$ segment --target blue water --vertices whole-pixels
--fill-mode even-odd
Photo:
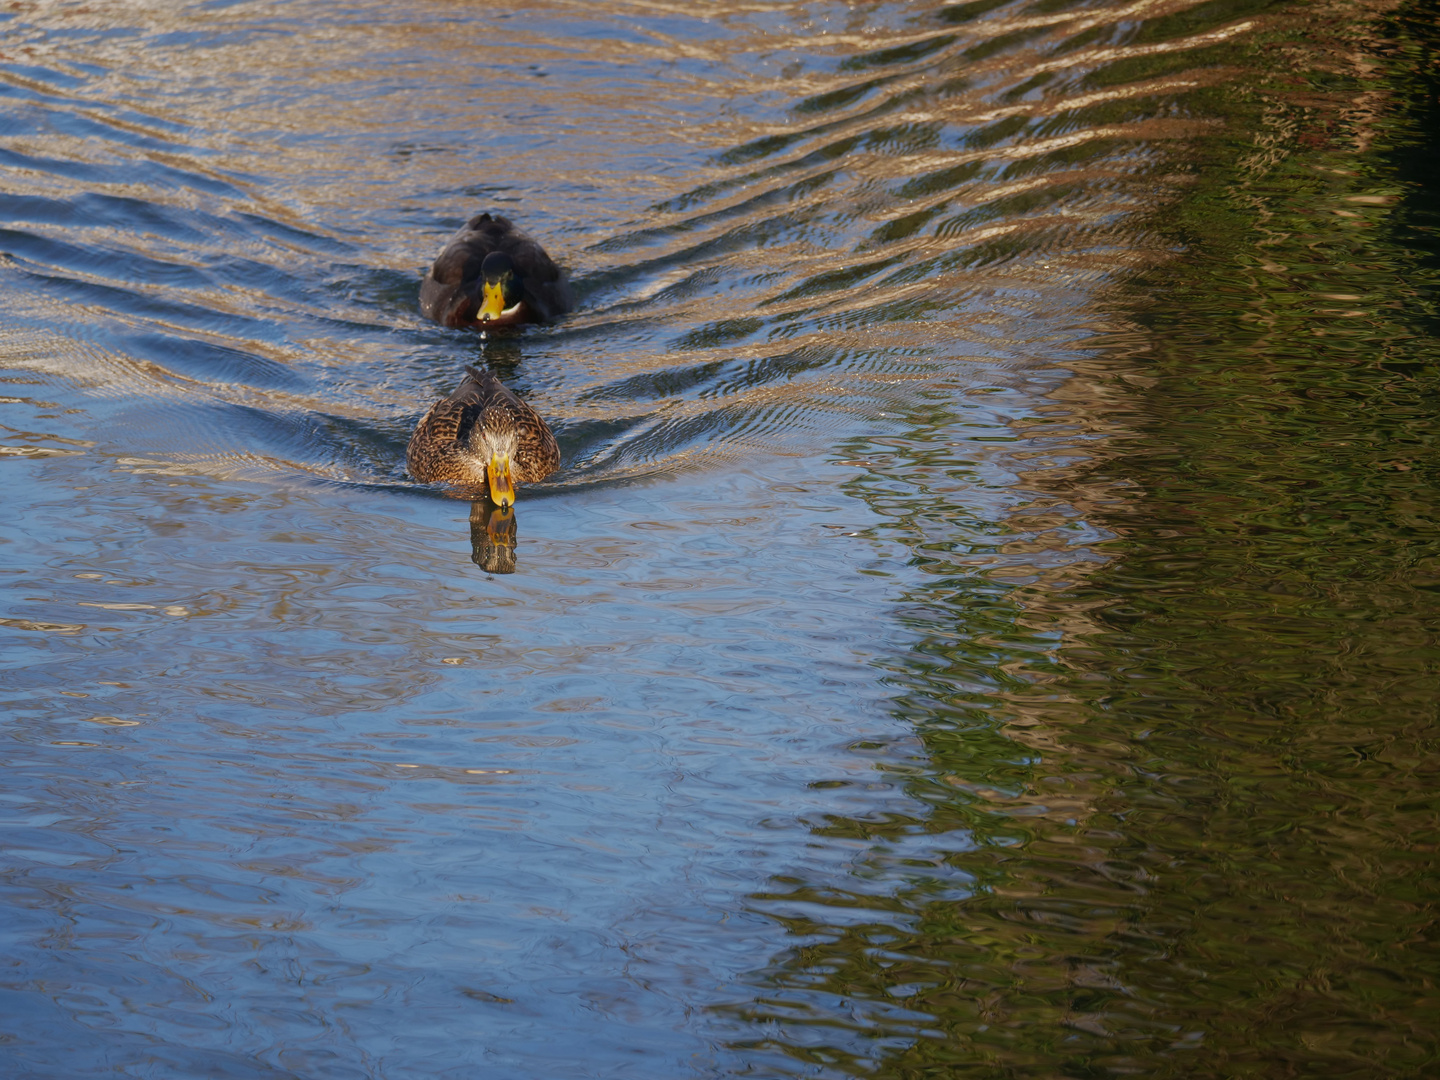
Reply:
[[[543,4],[518,8],[260,1],[169,5],[11,5],[0,50],[0,697],[2,701],[0,1071],[7,1077],[502,1078],[930,1075],[904,1056],[978,1020],[962,979],[951,1004],[906,1004],[924,978],[854,1000],[803,952],[881,926],[853,955],[886,968],[883,947],[926,921],[897,881],[954,910],[1022,895],[971,858],[1045,856],[1033,834],[990,835],[946,811],[933,786],[1071,828],[1104,802],[1025,794],[1069,752],[1037,718],[1067,641],[1088,632],[1082,609],[1051,618],[1044,600],[1112,565],[1121,528],[1105,514],[1137,485],[1081,469],[1127,433],[1115,399],[1146,379],[1124,358],[1137,332],[1123,281],[1177,254],[1153,217],[1188,191],[1179,165],[1215,126],[1202,93],[1237,76],[1226,53],[1282,31],[1266,5],[972,4]],[[403,447],[416,418],[474,362],[489,362],[553,424],[566,460],[560,474],[520,494],[514,573],[489,573],[471,544],[471,508],[405,476]],[[513,216],[571,271],[580,303],[560,324],[487,339],[426,324],[415,299],[422,271],[460,220],[483,208]],[[1079,1076],[1065,1018],[1027,1029],[1025,1053],[977,1049],[936,1068],[983,1075]],[[935,725],[964,715],[987,774],[978,780],[936,751]],[[925,675],[939,639],[966,643],[965,663]],[[1175,1004],[1172,1040],[1225,1042],[1219,1026],[1192,1037]],[[997,946],[992,959],[1024,986],[1025,964]],[[1138,1072],[1174,1066],[1155,1043]]]

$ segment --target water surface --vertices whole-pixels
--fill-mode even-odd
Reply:
[[[7,1077],[287,1077],[1420,1076],[1435,1068],[1436,387],[1435,6],[1226,2],[535,3],[522,8],[281,2],[150,5],[10,4],[0,45],[0,542],[4,765],[0,1056]],[[406,478],[403,446],[419,413],[483,360],[553,421],[567,465],[520,499],[513,575],[472,549],[470,507]],[[557,325],[486,341],[420,319],[417,282],[448,233],[480,208],[514,216],[573,272],[580,307]]]

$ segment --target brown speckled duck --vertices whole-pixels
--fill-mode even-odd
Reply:
[[[495,504],[505,508],[514,504],[516,484],[538,482],[556,470],[560,463],[559,447],[553,435],[539,415],[502,384],[492,372],[466,366],[466,377],[453,393],[431,407],[421,419],[408,445],[406,459],[410,474],[419,481],[450,483],[461,490],[457,493],[469,498],[483,490]]]
[[[486,329],[550,320],[572,309],[570,289],[563,273],[537,243],[502,216],[483,213],[471,218],[447,243],[424,280],[420,292],[421,311],[426,317],[450,327]]]

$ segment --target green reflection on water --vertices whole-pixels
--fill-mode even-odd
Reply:
[[[1063,396],[1093,434],[1088,460],[1025,475],[1037,499],[1002,525],[967,511],[964,493],[982,477],[954,454],[958,413],[915,414],[913,431],[855,491],[894,523],[883,536],[904,543],[929,584],[904,597],[902,620],[918,637],[909,653],[889,659],[898,715],[915,726],[920,752],[862,746],[912,799],[910,811],[817,821],[816,833],[862,843],[846,874],[798,871],[752,901],[793,935],[795,945],[755,978],[755,1002],[738,1011],[760,1029],[742,1048],[778,1073],[824,1076],[1433,1076],[1440,1000],[1435,959],[1440,577],[1436,467],[1440,191],[1435,186],[1438,5],[1428,1],[1366,26],[1338,18],[1265,42],[1243,60],[1287,71],[1203,101],[1227,126],[1200,149],[1187,193],[1159,226],[1186,255],[1132,283],[1121,302],[1136,330],[1115,336]]]

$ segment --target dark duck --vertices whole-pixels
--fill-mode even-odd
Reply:
[[[450,327],[486,329],[549,321],[571,309],[572,301],[566,276],[539,245],[502,216],[483,213],[471,218],[447,243],[422,283],[420,293],[421,311],[426,317]]]
[[[406,458],[409,471],[416,480],[452,484],[464,498],[486,493],[491,501],[502,508],[514,505],[517,485],[538,482],[559,468],[560,452],[554,436],[538,414],[501,383],[492,372],[467,365],[465,378],[454,392],[431,407],[421,419],[408,445]]]

